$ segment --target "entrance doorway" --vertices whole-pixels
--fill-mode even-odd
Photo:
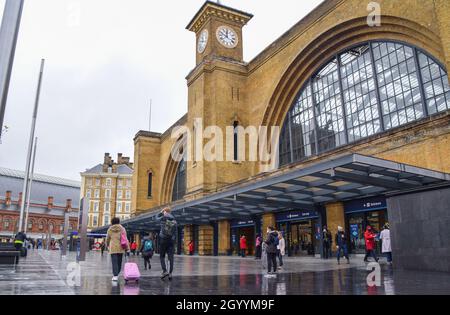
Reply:
[[[376,211],[363,212],[357,213],[347,214],[347,231],[349,231],[350,239],[350,253],[361,254],[365,253],[365,245],[364,232],[369,224],[374,230],[374,232],[378,234],[382,229],[385,223],[388,222],[388,217],[387,210],[378,210]],[[379,254],[381,251],[381,242],[377,242],[377,253]]]
[[[232,228],[231,234],[232,238],[232,246],[233,254],[236,255],[240,255],[240,239],[242,235],[245,235],[245,237],[247,241],[247,248],[246,255],[250,256],[255,255],[255,226],[253,225],[251,226],[246,226],[236,227]]]
[[[317,253],[319,253],[319,248],[320,244],[316,238],[316,234],[315,232],[317,223],[317,219],[313,219],[309,220],[306,220],[294,222],[278,223],[278,231],[282,232],[285,238],[287,248],[286,248],[288,256],[313,256]]]

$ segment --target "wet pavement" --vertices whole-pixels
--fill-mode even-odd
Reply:
[[[62,260],[58,251],[30,250],[27,258],[21,260],[15,271],[12,266],[0,266],[0,295],[28,294],[39,295],[65,294],[69,295],[190,295],[354,295],[450,294],[450,274],[444,273],[393,270],[390,266],[381,261],[381,277],[380,286],[368,287],[366,279],[371,271],[367,271],[366,264],[362,262],[362,257],[353,257],[350,266],[345,263],[338,265],[335,259],[325,261],[318,258],[309,257],[295,258],[286,258],[284,267],[276,277],[267,277],[260,263],[252,258],[220,257],[175,256],[175,264],[174,277],[172,281],[164,281],[160,280],[161,269],[158,255],[152,259],[152,270],[144,271],[142,258],[138,256],[129,259],[138,263],[142,274],[139,283],[126,285],[122,276],[118,284],[111,281],[111,264],[109,255],[92,252],[88,253],[86,261],[80,264],[81,274],[79,278],[73,276],[77,274],[69,269],[75,260],[74,252]],[[70,280],[74,280],[76,286],[71,286]]]

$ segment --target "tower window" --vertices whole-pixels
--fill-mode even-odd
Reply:
[[[152,183],[153,175],[150,171],[148,174],[148,198],[151,198],[152,196]]]
[[[234,140],[233,157],[234,161],[238,161],[238,129],[239,123],[238,121],[234,121],[233,125],[234,129]]]

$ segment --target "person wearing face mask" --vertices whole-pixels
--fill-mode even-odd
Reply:
[[[331,250],[332,240],[332,236],[330,232],[327,228],[328,227],[324,226],[323,231],[322,238],[323,236],[323,244],[324,258],[327,259],[330,257],[331,257]]]
[[[376,244],[375,241],[376,235],[370,225],[368,225],[364,234],[366,249],[366,254],[364,258],[364,262],[368,262],[368,257],[371,256],[375,259],[376,263],[379,260],[375,252],[376,248]]]

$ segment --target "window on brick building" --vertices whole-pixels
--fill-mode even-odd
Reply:
[[[234,131],[234,138],[233,145],[234,143],[233,152],[233,159],[234,161],[238,161],[239,157],[238,152],[238,137],[239,133],[238,126],[239,128],[239,123],[238,121],[234,121],[233,125]]]
[[[122,212],[122,202],[118,202],[117,205],[117,211],[118,213]]]
[[[123,191],[122,190],[118,190],[117,194],[117,198],[120,199],[124,198],[123,197]]]
[[[111,186],[111,181],[112,183],[111,178],[107,178],[106,181],[106,186],[109,186],[107,187]]]
[[[111,199],[111,189],[106,189],[105,192],[105,198],[109,199],[110,197]]]
[[[95,189],[94,194],[94,198],[99,198],[100,196],[100,190],[99,189]]]

